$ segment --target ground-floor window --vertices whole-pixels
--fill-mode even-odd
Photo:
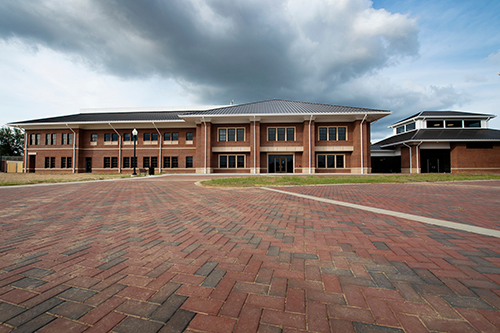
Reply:
[[[186,159],[186,168],[192,168],[193,166],[193,157],[191,156],[187,156]]]
[[[130,157],[124,157],[123,160],[123,167],[125,168],[129,168],[130,166]]]
[[[149,168],[150,164],[150,157],[143,157],[143,168]]]
[[[111,157],[111,168],[118,168],[118,157]]]
[[[158,157],[154,156],[156,157],[151,157],[151,164],[150,166],[154,168],[158,167]]]
[[[105,168],[110,168],[111,165],[111,161],[110,157],[104,157],[104,161],[103,166]]]
[[[178,168],[178,156],[164,156],[163,161],[163,167],[166,168]]]
[[[50,157],[45,157],[45,162],[44,167],[46,168],[50,168]]]
[[[293,173],[294,171],[294,162],[293,155],[268,155],[268,172],[271,173]]]
[[[324,154],[320,154],[318,155],[317,156],[317,168],[344,168],[345,166],[345,155]]]
[[[245,166],[245,156],[243,155],[219,155],[219,168],[244,168]]]
[[[72,157],[61,157],[61,168],[71,168],[72,164]]]

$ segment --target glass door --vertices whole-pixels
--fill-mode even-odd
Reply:
[[[285,157],[278,157],[276,158],[275,159],[275,172],[278,173],[286,173],[287,171],[287,167],[286,169],[287,163],[287,158]]]

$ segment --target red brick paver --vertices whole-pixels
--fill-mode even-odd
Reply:
[[[500,331],[500,239],[444,228],[259,189],[212,189],[193,185],[199,176],[171,176],[118,181],[6,188],[0,190],[0,330],[55,331],[123,332],[137,330],[148,332],[280,332],[379,331],[389,332],[454,331]],[[281,190],[500,230],[500,181],[433,184],[398,184],[285,187]]]

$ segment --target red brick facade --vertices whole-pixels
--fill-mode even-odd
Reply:
[[[370,122],[357,120],[350,122],[317,122],[313,119],[306,119],[302,122],[294,123],[262,123],[261,119],[239,123],[213,123],[209,121],[197,123],[190,127],[167,127],[167,125],[145,128],[137,128],[139,133],[136,145],[137,168],[144,168],[144,158],[149,156],[149,165],[156,160],[155,172],[170,173],[216,173],[265,173],[269,172],[269,157],[293,156],[293,169],[286,172],[303,173],[361,173],[361,155],[363,155],[363,172],[370,172]],[[117,172],[132,173],[132,158],[134,154],[133,141],[125,141],[125,134],[131,134],[133,127],[127,128],[106,127],[102,124],[95,129],[85,128],[39,129],[26,129],[26,164],[27,172],[73,172],[80,173],[88,171],[99,173],[112,173]],[[319,128],[345,128],[346,136],[345,140],[320,140]],[[319,155],[342,155],[343,167],[331,168],[317,166]],[[225,141],[219,140],[219,129],[243,129],[244,136],[243,140]],[[282,129],[293,128],[293,140],[269,140],[269,128]],[[238,164],[236,168],[221,168],[221,155],[228,159],[242,161],[236,156],[244,156],[242,165]],[[144,133],[158,134],[158,141],[144,141]],[[164,140],[165,133],[178,133],[178,140]],[[71,143],[62,144],[62,134],[73,134]],[[55,144],[46,144],[46,134],[55,134]],[[31,141],[31,136],[39,134],[40,142]],[[165,165],[164,157],[170,157],[170,168]],[[173,167],[172,158],[177,158],[177,167]],[[192,133],[193,140],[187,140],[188,133]],[[192,166],[187,165],[187,158],[192,160]],[[93,142],[91,137],[96,135],[98,139]],[[362,128],[363,144],[361,146],[361,129]],[[124,165],[127,158],[129,166]],[[106,135],[110,141],[105,141]]]

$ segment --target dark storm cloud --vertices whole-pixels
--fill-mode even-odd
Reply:
[[[416,22],[406,16],[373,9],[368,0],[304,1],[228,1],[222,0],[200,1],[193,0],[151,1],[124,0],[116,1],[15,1],[2,1],[0,5],[0,38],[9,41],[19,41],[32,47],[41,46],[63,53],[73,60],[86,65],[94,70],[124,78],[147,78],[155,75],[173,79],[201,103],[224,103],[233,98],[239,103],[270,98],[282,98],[340,104],[346,98],[336,88],[354,79],[377,71],[398,61],[402,57],[418,55],[418,47]],[[361,95],[357,106],[382,107],[382,105],[366,105]]]

